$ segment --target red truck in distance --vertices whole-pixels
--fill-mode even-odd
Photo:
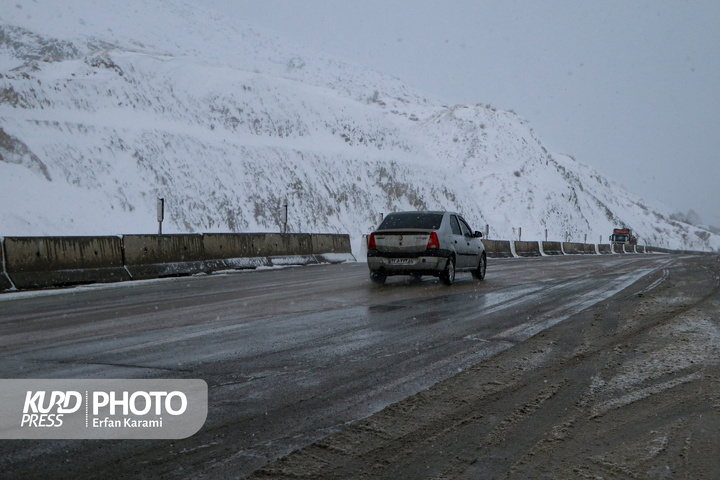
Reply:
[[[632,234],[632,230],[627,228],[615,228],[612,235],[609,238],[611,243],[614,244],[637,245],[637,238]]]

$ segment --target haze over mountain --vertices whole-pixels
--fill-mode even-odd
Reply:
[[[460,211],[478,231],[489,225],[491,238],[518,239],[541,239],[600,242],[621,225],[634,229],[642,244],[697,250],[720,250],[720,236],[673,218],[663,205],[649,205],[571,156],[549,152],[527,121],[512,112],[497,110],[488,105],[449,105],[411,89],[396,79],[262,34],[191,1],[134,1],[131,8],[108,1],[81,0],[62,5],[48,0],[0,5],[0,235],[95,235],[157,232],[155,205],[160,196],[167,202],[163,233],[280,231],[286,203],[288,207],[290,232],[349,232],[355,244],[376,225],[379,214],[397,210],[444,209]]]

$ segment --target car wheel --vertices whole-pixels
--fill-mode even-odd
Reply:
[[[373,283],[380,285],[384,284],[386,280],[387,276],[385,273],[379,272],[371,272],[370,274],[370,278]]]
[[[447,260],[445,268],[440,277],[442,281],[446,285],[452,285],[455,279],[455,263],[454,259],[451,255]]]
[[[484,280],[486,272],[487,263],[486,259],[486,255],[483,253],[480,258],[480,260],[477,269],[473,270],[472,274],[474,279],[480,280]]]

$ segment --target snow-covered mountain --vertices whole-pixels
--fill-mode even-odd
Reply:
[[[137,0],[128,4],[100,0],[38,1],[6,3],[0,6],[0,235],[95,235],[157,232],[156,198],[166,198],[165,233],[206,232],[280,231],[286,203],[290,232],[350,232],[355,244],[376,225],[379,213],[410,209],[447,209],[459,211],[480,231],[489,225],[491,238],[517,239],[521,228],[524,239],[563,239],[593,242],[606,241],[614,227],[629,226],[648,245],[699,250],[720,250],[720,236],[672,219],[668,208],[648,205],[572,157],[550,153],[525,120],[515,114],[483,105],[447,105],[418,93],[396,79],[286,43],[213,11],[210,2]]]

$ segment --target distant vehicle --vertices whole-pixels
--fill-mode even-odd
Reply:
[[[419,279],[424,275],[431,275],[440,278],[444,284],[451,285],[455,280],[456,272],[470,271],[475,279],[481,280],[485,278],[487,263],[485,249],[481,239],[482,233],[478,231],[473,232],[467,222],[455,212],[398,212],[388,214],[378,228],[369,235],[367,258],[371,281],[382,285],[388,276],[399,275],[411,275]]]
[[[611,244],[616,244],[637,245],[637,238],[632,234],[632,230],[625,228],[615,228],[612,235],[609,237]]]

